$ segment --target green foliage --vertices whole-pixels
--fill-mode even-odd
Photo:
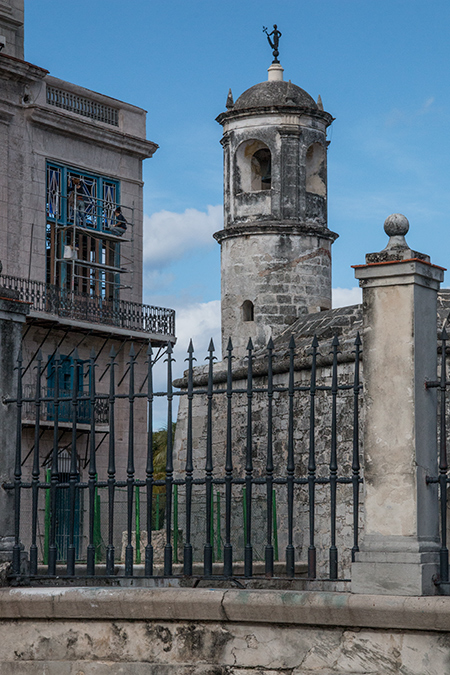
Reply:
[[[154,480],[164,480],[166,473],[167,445],[168,435],[167,428],[161,428],[161,429],[153,433],[153,452],[154,474]],[[165,493],[165,486],[159,486],[154,488],[154,494]],[[172,423],[172,444],[174,439],[175,433],[176,423]]]
[[[164,480],[166,476],[167,444],[168,437],[167,428],[162,428],[153,433],[153,454],[154,480]],[[153,525],[153,529],[161,529],[164,525],[165,518],[166,498],[165,494],[166,490],[165,485],[160,486],[155,486],[153,489],[154,496],[152,513]],[[176,423],[172,423],[172,442],[173,444],[175,433]]]

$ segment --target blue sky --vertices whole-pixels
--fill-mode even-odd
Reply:
[[[364,253],[383,248],[387,242],[382,227],[385,218],[392,212],[403,212],[410,220],[409,246],[430,254],[437,264],[449,266],[450,158],[450,119],[449,50],[450,3],[446,0],[299,0],[229,0],[225,4],[216,0],[132,0],[127,3],[117,0],[78,0],[77,4],[54,0],[26,0],[25,58],[49,70],[53,75],[148,109],[147,136],[161,147],[146,164],[144,197],[146,224],[145,302],[177,308],[181,340],[192,334],[203,344],[207,334],[218,335],[220,288],[219,248],[210,235],[221,226],[222,172],[221,128],[214,119],[224,108],[229,86],[236,97],[250,86],[266,79],[272,56],[261,26],[277,23],[281,31],[280,58],[286,77],[316,97],[321,94],[325,108],[336,118],[329,132],[328,180],[329,184],[329,227],[341,235],[333,247],[333,287],[350,290],[356,286],[350,265],[364,262]],[[357,297],[352,291],[337,293],[338,302]]]

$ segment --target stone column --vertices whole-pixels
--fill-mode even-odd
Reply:
[[[436,380],[437,364],[437,294],[445,270],[430,263],[430,257],[409,249],[404,237],[410,227],[407,218],[395,213],[385,221],[385,231],[390,237],[387,247],[379,253],[366,255],[366,265],[355,266],[355,274],[363,290],[364,335],[363,344],[365,422],[364,427],[364,531],[361,548],[352,567],[352,592],[403,595],[428,595],[437,592],[432,578],[438,571],[438,544],[439,524],[437,487],[426,483],[426,475],[437,476],[436,423],[437,419],[436,390],[424,388],[426,380]]]
[[[18,353],[21,346],[23,324],[29,311],[29,304],[16,299],[19,293],[0,287],[0,393],[1,397],[0,406],[0,485],[14,482],[14,475],[16,444],[16,420],[17,408],[12,404],[7,405],[3,403],[4,399],[15,396],[17,392],[17,374],[16,370]],[[12,551],[14,544],[14,496],[13,491],[7,491],[0,487],[0,562],[12,560]]]
[[[298,221],[300,219],[299,204],[299,196],[301,192],[299,188],[299,180],[301,168],[299,159],[300,151],[300,142],[301,130],[294,128],[290,130],[286,129],[280,129],[281,145],[281,179],[280,183],[281,191],[281,214],[275,214],[283,220],[289,219]],[[304,217],[304,213],[300,214]]]

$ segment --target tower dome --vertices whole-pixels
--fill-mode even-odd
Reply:
[[[235,111],[256,108],[266,108],[277,107],[285,105],[291,108],[294,106],[311,110],[318,110],[317,104],[309,94],[298,86],[282,80],[268,80],[253,86],[241,94],[232,108]]]
[[[221,247],[222,301],[222,327],[223,349],[231,335],[237,354],[243,354],[250,336],[256,348],[265,346],[269,338],[278,334],[303,313],[320,311],[331,307],[331,245],[338,236],[327,228],[327,147],[326,130],[334,118],[324,110],[319,96],[317,103],[303,88],[283,80],[283,67],[275,61],[268,70],[268,80],[250,87],[234,102],[230,91],[227,102],[227,110],[216,118],[223,127],[224,169],[224,229],[214,235]]]

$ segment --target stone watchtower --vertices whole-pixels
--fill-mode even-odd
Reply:
[[[264,347],[270,337],[278,334],[302,314],[331,308],[331,245],[338,236],[327,228],[327,149],[326,130],[334,118],[323,109],[320,97],[316,103],[308,93],[290,82],[283,81],[283,69],[279,63],[273,63],[268,70],[268,80],[249,88],[234,103],[230,89],[225,111],[216,119],[224,128],[222,143],[224,150],[224,229],[213,236],[221,244],[222,314],[222,346],[224,351],[230,335],[237,354],[242,356],[250,336],[256,348]]]

